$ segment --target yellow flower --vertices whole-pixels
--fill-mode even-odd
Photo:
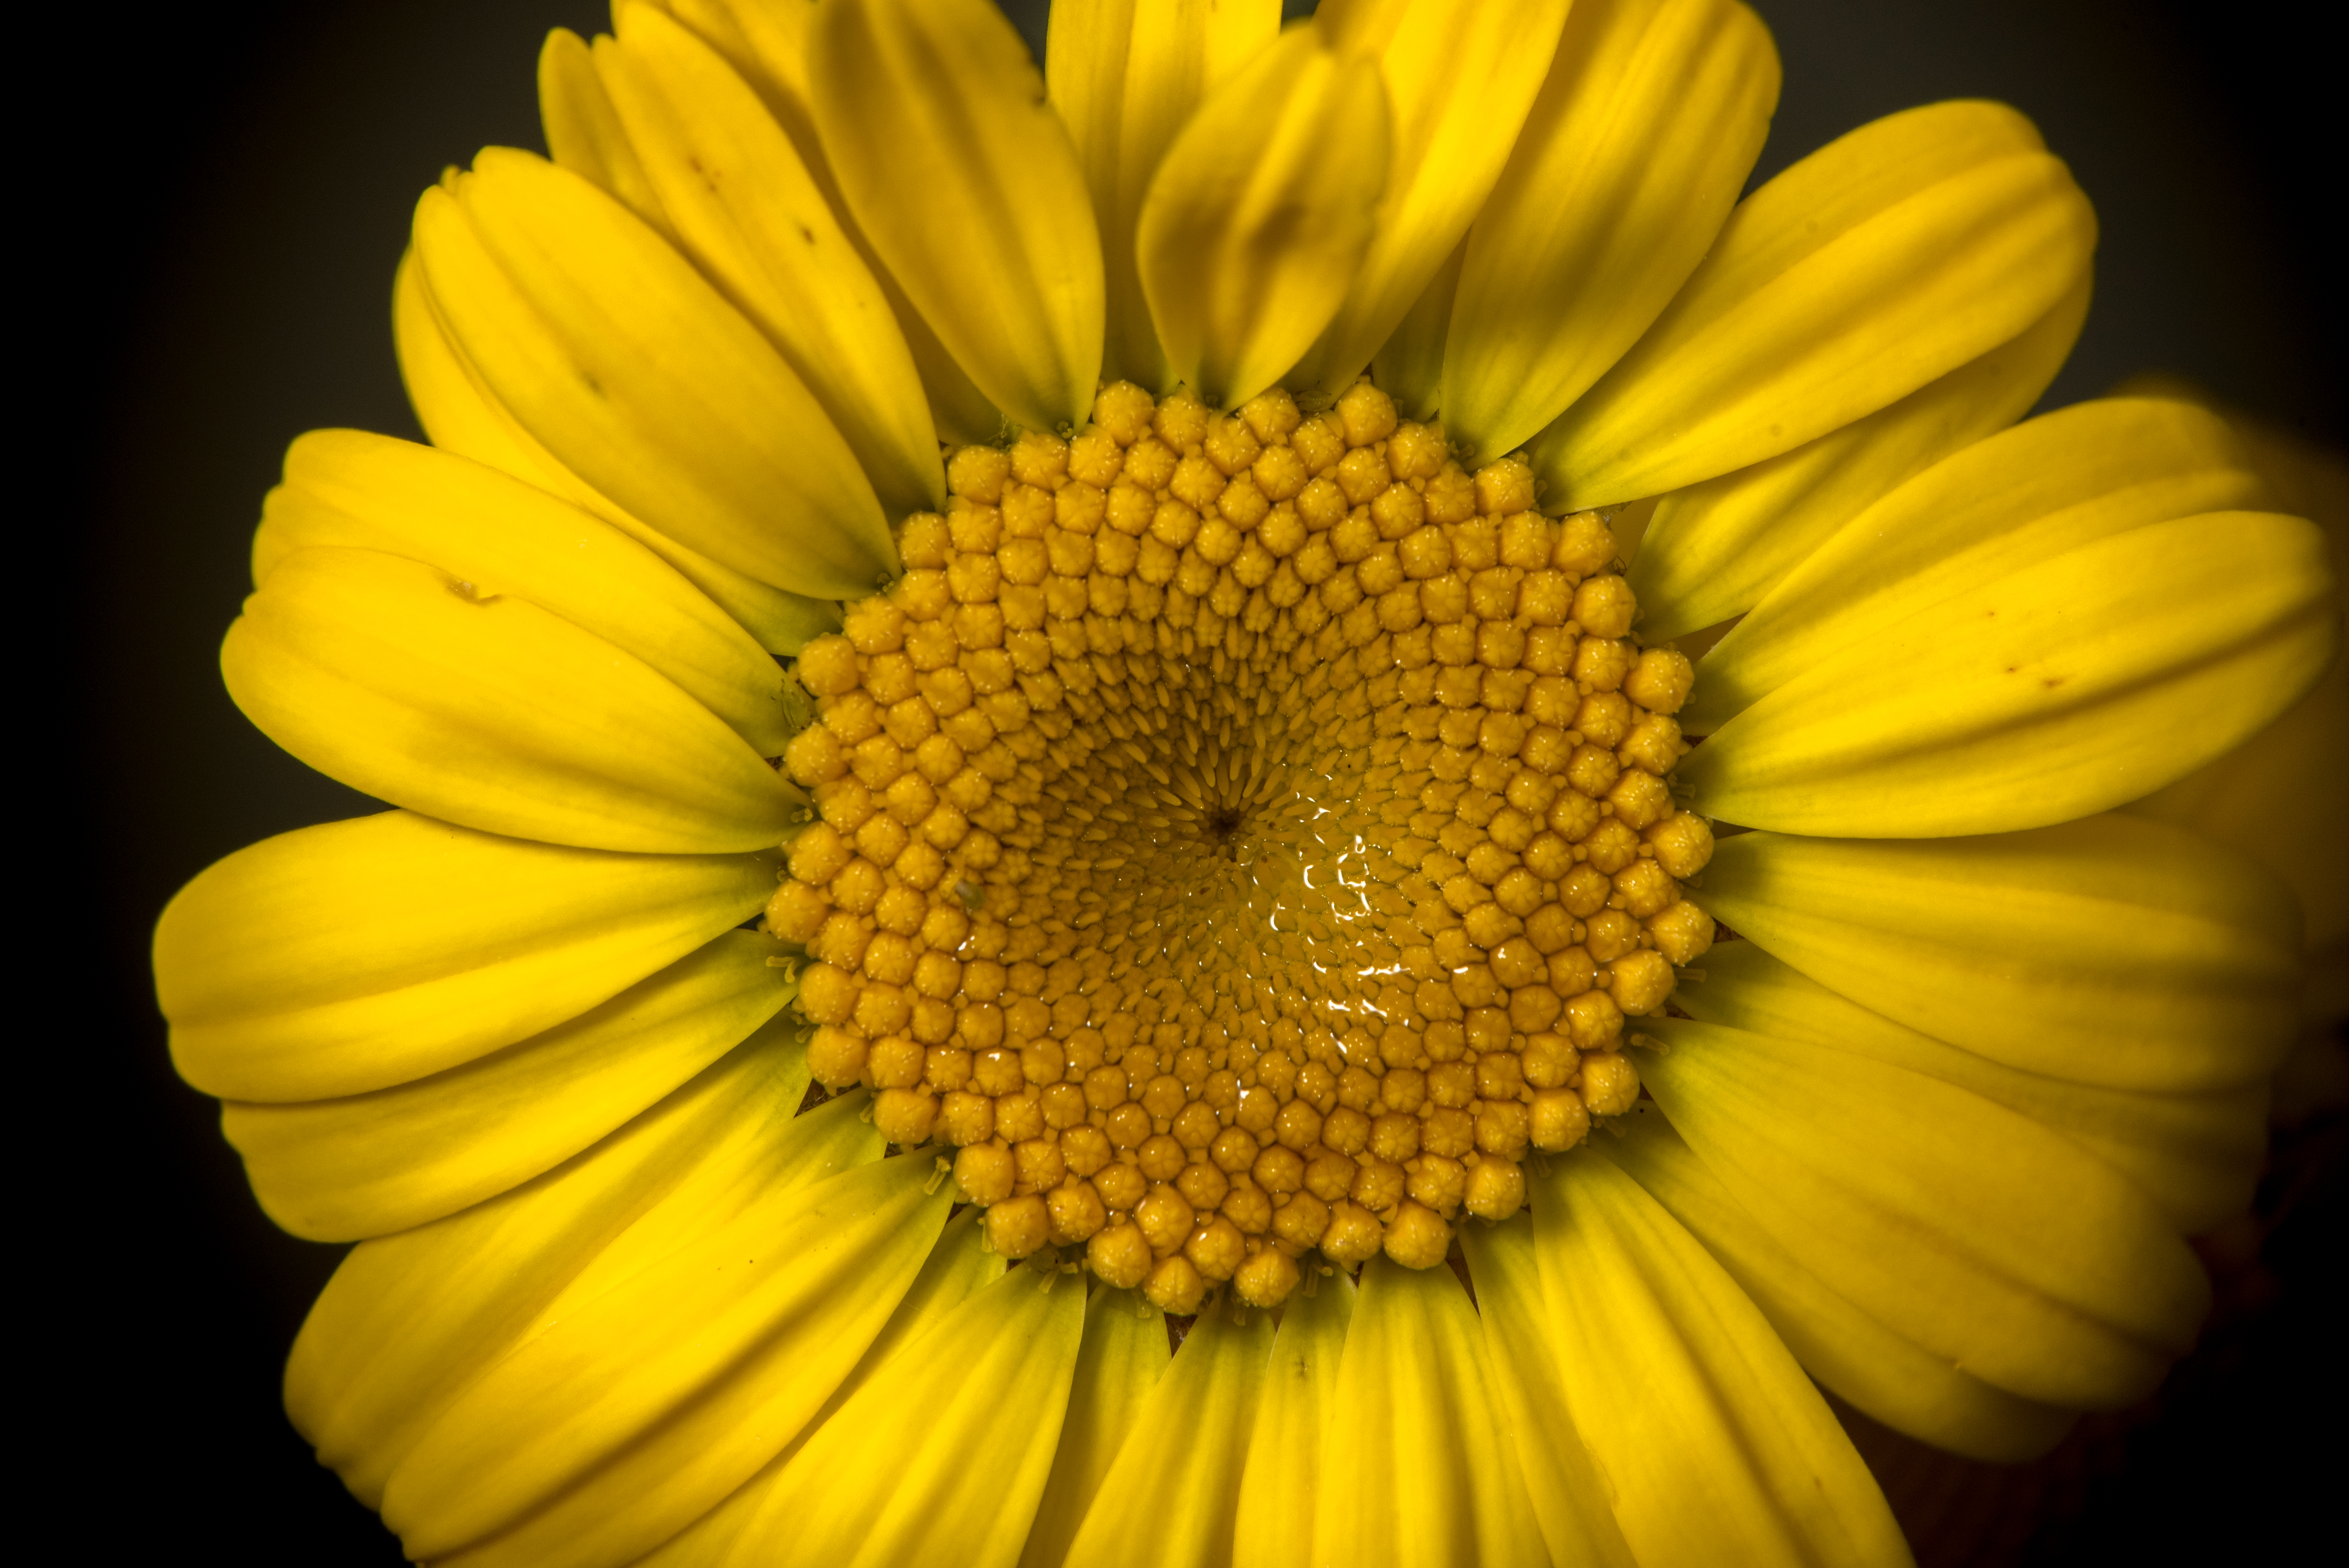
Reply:
[[[2012,109],[1950,102],[1864,126],[1738,201],[1777,97],[1770,39],[1734,0],[1336,0],[1286,31],[1269,0],[1062,3],[1043,80],[987,0],[671,0],[618,5],[616,39],[549,38],[540,79],[553,161],[496,149],[423,197],[394,302],[401,364],[431,448],[339,430],[296,441],[254,546],[255,589],[222,655],[239,707],[295,756],[402,809],[268,840],[203,872],[163,915],[155,966],[181,1072],[214,1095],[267,1212],[299,1235],[358,1241],[304,1327],[286,1377],[295,1423],[419,1560],[483,1564],[1898,1562],[1906,1547],[1812,1379],[1890,1427],[1978,1459],[2043,1452],[2080,1411],[2139,1398],[2193,1340],[2208,1286],[2184,1241],[2241,1206],[2260,1159],[2266,1078],[2293,1035],[2301,936],[2291,889],[2251,860],[2127,806],[2230,758],[2320,678],[2338,637],[2323,538],[2272,497],[2223,420],[2184,401],[2118,397],[2024,421],[2085,317],[2095,223],[2071,177]]]

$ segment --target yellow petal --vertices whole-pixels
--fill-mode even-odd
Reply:
[[[753,90],[787,136],[843,227],[853,228],[826,160],[811,102],[808,56],[816,7],[812,5],[779,5],[771,0],[643,0],[647,5],[674,19],[721,57]],[[612,9],[616,15],[631,0],[617,0]],[[860,253],[866,249],[858,235]]]
[[[2322,536],[2303,520],[2258,512],[2220,512],[2157,523],[2079,547],[1906,615],[1895,628],[1828,655],[1723,725],[1681,769],[1680,781],[1704,813],[1747,825],[1802,832],[1902,837],[2004,831],[2064,821],[2137,799],[2231,748],[2290,706],[2316,681],[2338,644],[2338,614]]]
[[[1561,1367],[1549,1344],[1532,1216],[1523,1212],[1501,1225],[1464,1225],[1459,1236],[1470,1267],[1496,1400],[1552,1563],[1630,1568],[1633,1560],[1614,1517],[1609,1490],[1568,1413]]]
[[[516,594],[639,657],[733,727],[762,756],[779,755],[791,735],[781,703],[782,676],[764,649],[721,609],[651,552],[600,520],[481,465],[425,447],[357,431],[319,431],[298,438],[287,454],[284,481],[269,496],[253,552],[256,586],[295,550],[346,546],[393,554],[437,567],[485,594]]]
[[[1102,375],[1164,391],[1172,386],[1136,269],[1134,234],[1142,204],[1162,157],[1197,105],[1278,33],[1281,9],[1276,0],[1182,0],[1138,5],[1133,0],[1063,0],[1050,7],[1045,66],[1052,105],[1070,130],[1100,222],[1106,284],[1107,337]]]
[[[784,131],[726,61],[681,25],[647,5],[625,5],[618,9],[619,40],[599,42],[595,60],[622,124],[686,255],[762,331],[823,407],[892,514],[942,507],[945,489],[936,437],[916,366],[883,292],[865,267]]]
[[[408,1229],[513,1188],[597,1141],[749,1037],[790,1001],[794,990],[767,961],[781,951],[777,943],[751,933],[734,931],[566,1024],[472,1062],[421,1080],[356,1097],[287,1104],[227,1103],[222,1122],[265,1211],[284,1228],[310,1239],[347,1241]]]
[[[808,75],[807,46],[816,11],[813,5],[777,5],[769,0],[657,0],[657,8],[672,16],[719,54],[754,91],[790,140],[840,226],[885,298],[920,376],[937,435],[950,444],[984,444],[1000,438],[1003,417],[957,366],[873,250],[871,242],[856,226],[830,167],[814,120]],[[657,228],[667,222],[666,212],[640,213]]]
[[[1324,1435],[1323,1473],[1317,1497],[1315,1561],[1352,1564],[1540,1563],[1547,1553],[1493,1390],[1499,1369],[1489,1366],[1475,1311],[1458,1280],[1447,1269],[1409,1270],[1381,1255],[1365,1265]]]
[[[752,1525],[765,1519],[767,1498],[794,1458],[837,1411],[887,1367],[895,1355],[947,1320],[969,1296],[1004,1274],[1005,1260],[986,1247],[978,1209],[967,1208],[948,1222],[889,1320],[853,1369],[801,1433],[755,1476],[677,1536],[639,1561],[647,1568],[716,1568],[730,1560]]]
[[[1860,420],[1762,463],[1661,497],[1629,574],[1640,605],[1641,632],[1652,641],[1713,626],[1750,610],[1839,529],[1912,476],[2013,422],[2036,400],[2063,364],[2086,316],[2092,281],[2085,273],[2073,293],[2021,336]],[[1713,713],[1712,688],[1719,679],[1711,665],[1692,702]]]
[[[398,811],[295,830],[248,847],[207,868],[175,896],[157,924],[153,965],[176,1067],[197,1088],[225,1098],[283,1102],[357,1094],[437,1073],[576,1017],[755,913],[773,890],[778,855],[645,856],[564,848],[483,834]]]
[[[586,180],[523,152],[489,148],[471,172],[425,194],[415,215],[415,243],[435,314],[491,391],[557,459],[620,506],[688,546],[756,578],[801,593],[836,598],[867,594],[897,563],[880,507],[854,457],[807,387],[756,328],[643,222]]]
[[[1839,651],[1897,629],[1918,613],[2081,546],[2153,523],[2210,511],[2261,506],[2265,497],[2237,441],[2217,417],[2184,402],[2116,397],[2076,405],[1992,435],[1947,457],[1865,509],[1804,557],[1706,656],[1702,688],[1684,711],[1684,723],[1705,731]]]
[[[950,446],[996,444],[1005,439],[1010,422],[963,369],[896,281],[887,272],[861,232],[850,229],[850,235],[886,298],[918,369],[935,429],[941,442]],[[848,225],[843,204],[833,209]]]
[[[1692,1021],[1650,1021],[1668,1049],[1642,1064],[1642,1079],[1676,1127],[1764,1227],[1830,1288],[1904,1336],[1992,1384],[2042,1403],[2116,1408],[2150,1393],[2174,1357],[2189,1346],[2209,1303],[2208,1280],[2154,1202],[2110,1167],[2027,1119],[1948,1083],[1866,1057]]]
[[[2125,810],[2183,826],[2259,861],[2293,888],[2304,915],[2304,945],[2312,954],[2339,945],[2349,934],[2349,882],[2340,872],[2349,861],[2349,825],[2336,803],[2349,794],[2349,663],[2337,655],[2324,676],[2302,699],[2248,742]]]
[[[1241,1324],[1213,1305],[1202,1311],[1165,1373],[1158,1378],[1128,1431],[1065,1558],[1065,1568],[1200,1568],[1230,1562],[1237,1502],[1247,1443],[1275,1335],[1271,1314],[1249,1311]]]
[[[1126,79],[1138,63],[1133,46],[1136,21],[1145,16],[1165,28],[1172,23],[1177,43],[1195,42],[1196,47],[1178,50],[1162,78],[1171,86],[1188,76],[1192,103],[1197,98],[1206,41],[1205,23],[1227,10],[1237,15],[1247,7],[1186,4],[1143,8],[1133,0],[1065,0],[1050,7],[1044,67],[1050,102],[1069,133],[1096,218],[1104,272],[1105,332],[1102,377],[1160,388],[1164,359],[1149,327],[1134,267],[1132,222],[1120,222],[1119,191]],[[1164,145],[1163,139],[1146,154],[1153,168]],[[1142,330],[1138,343],[1133,327],[1136,315]]]
[[[955,361],[875,253],[871,242],[857,226],[831,167],[817,128],[809,77],[809,44],[818,7],[759,0],[669,0],[662,6],[721,54],[757,91],[791,139],[860,256],[885,293],[920,373],[939,438],[951,444],[983,444],[999,439],[1005,418]]]
[[[2294,887],[2302,906],[2306,948],[2313,955],[2349,941],[2349,820],[2337,803],[2349,796],[2349,659],[2337,655],[2323,678],[2297,705],[2238,749],[2127,809],[2185,825],[2260,861]],[[2349,583],[2349,469],[2332,454],[2250,418],[2230,420],[2281,509],[2310,519],[2326,533],[2336,592]]]
[[[1059,1438],[1086,1313],[1082,1283],[1018,1268],[976,1294],[880,1367],[870,1382],[818,1429],[767,1490],[758,1516],[735,1544],[731,1560],[739,1563],[862,1568],[925,1562],[1009,1568],[1017,1562]]]
[[[745,1045],[593,1149],[519,1189],[420,1228],[362,1243],[349,1253],[312,1309],[288,1360],[285,1400],[295,1424],[363,1501],[378,1506],[386,1477],[462,1390],[543,1320],[550,1305],[583,1279],[592,1291],[709,1232],[753,1202],[879,1158],[881,1137],[860,1115],[868,1099],[853,1095],[793,1119],[808,1081],[803,1052],[785,1041],[762,1037]]]
[[[834,175],[858,223],[895,279],[972,381],[1015,420],[1044,430],[1088,417],[1101,364],[1103,294],[1101,247],[1078,159],[1017,34],[987,0],[842,0],[819,11],[809,55],[814,116]]]
[[[1629,1176],[1588,1150],[1558,1163],[1534,1185],[1535,1239],[1547,1312],[1543,1325],[1562,1369],[1569,1414],[1610,1488],[1622,1532],[1643,1568],[1723,1564],[1907,1563],[1909,1553],[1878,1490],[1820,1397],[1763,1316],[1704,1249]]]
[[[492,467],[601,517],[661,558],[691,582],[771,652],[793,655],[809,640],[842,624],[838,604],[787,593],[691,551],[635,518],[563,467],[492,397],[441,329],[423,286],[421,273],[412,251],[403,256],[394,285],[394,335],[402,378],[419,422],[435,446]]]
[[[978,1209],[967,1207],[948,1222],[895,1312],[857,1364],[800,1438],[786,1449],[772,1470],[803,1448],[827,1419],[882,1372],[899,1351],[919,1340],[947,1320],[965,1301],[1005,1274],[1008,1262],[988,1246]]]
[[[822,161],[821,143],[807,105],[806,43],[813,20],[813,5],[774,5],[769,0],[648,0],[656,7],[692,30],[698,37],[721,54],[760,95],[811,167]]]
[[[2338,804],[2349,796],[2349,664],[2337,652],[2332,666],[2309,694],[2247,743],[2177,782],[2178,803],[2158,796],[2126,809],[2176,822],[2256,860],[2293,887],[2305,917],[2305,947],[2311,954],[2339,947],[2349,934],[2349,822]]]
[[[1920,1034],[1824,987],[1751,942],[1723,944],[1705,955],[1702,976],[1675,991],[1675,1004],[1698,1020],[1849,1051],[1942,1079],[2016,1111],[2074,1141],[2133,1180],[2163,1208],[2181,1234],[2196,1235],[2247,1208],[2266,1149],[2267,1088],[2263,1081],[2183,1095],[2158,1095],[2106,1088],[2023,1071]]]
[[[1136,0],[1067,0],[1050,8],[1044,67],[1049,100],[1069,133],[1096,213],[1100,215],[1106,254],[1115,211],[1126,78],[1135,64],[1131,47],[1137,10]],[[1208,7],[1199,5],[1194,25],[1206,20]],[[1195,8],[1169,5],[1163,9],[1191,11]]]
[[[2288,895],[2256,866],[2176,828],[2107,815],[2042,830],[1986,838],[1913,842],[1812,840],[1757,832],[1722,839],[1695,898],[1718,919],[1828,988],[1916,1030],[2029,1072],[2158,1094],[2243,1086],[2271,1072],[2296,1032],[2297,930]]]
[[[1067,1411],[1050,1478],[1035,1514],[1020,1560],[1023,1568],[1060,1568],[1119,1449],[1170,1360],[1164,1316],[1133,1292],[1096,1286],[1087,1309],[1082,1343],[1069,1394]]]
[[[1624,1119],[1623,1137],[1606,1145],[1606,1157],[1625,1171],[1691,1232],[1762,1311],[1798,1360],[1820,1383],[1868,1415],[1899,1430],[1972,1459],[2005,1464],[2027,1460],[2045,1453],[2073,1426],[2074,1412],[2024,1400],[1994,1387],[1885,1326],[1826,1286],[1773,1238],[1660,1115],[1648,1112]]]
[[[1533,437],[1602,376],[1656,319],[1712,245],[1761,149],[1779,89],[1779,63],[1765,27],[1735,0],[1578,0],[1509,162],[1471,229],[1444,359],[1441,399],[1446,429],[1490,456],[1511,451]]]
[[[538,88],[542,120],[551,160],[611,192],[673,244],[678,242],[675,228],[601,77],[589,44],[567,27],[550,31],[539,57]]]
[[[1434,421],[1440,410],[1441,383],[1447,332],[1467,242],[1464,239],[1435,273],[1413,306],[1379,350],[1371,367],[1372,379],[1392,397],[1405,418]]]
[[[1173,377],[1222,407],[1237,406],[1286,374],[1337,313],[1372,235],[1374,208],[1387,176],[1389,119],[1383,86],[1374,60],[1334,54],[1316,26],[1293,28],[1258,55],[1199,108],[1164,156],[1141,210],[1136,244],[1141,282]]]
[[[1356,1293],[1352,1280],[1339,1272],[1325,1279],[1308,1274],[1311,1293],[1292,1297],[1283,1312],[1251,1435],[1239,1492],[1232,1558],[1237,1563],[1316,1563],[1314,1526],[1317,1496],[1324,1484],[1323,1438],[1335,1408],[1337,1380]]]
[[[547,1322],[468,1386],[389,1476],[381,1511],[412,1558],[551,1568],[617,1568],[678,1532],[754,1473],[801,1429],[857,1362],[914,1280],[946,1220],[952,1191],[924,1161],[905,1158],[863,1166],[812,1185],[764,1194],[721,1225],[590,1293],[576,1280],[547,1311]]]
[[[227,634],[221,659],[230,695],[260,729],[311,766],[365,792],[460,825],[559,843],[652,852],[745,851],[781,841],[798,792],[709,710],[633,655],[519,597],[476,593],[473,585],[436,568],[371,550],[305,549],[280,562]]]
[[[1547,1553],[1494,1393],[1494,1377],[1467,1295],[1448,1269],[1410,1270],[1381,1256],[1366,1264],[1322,1444],[1322,1474],[1312,1526],[1316,1560],[1338,1563],[1538,1563]]]
[[[1361,47],[1376,51],[1390,108],[1389,167],[1374,233],[1337,314],[1292,375],[1296,383],[1340,391],[1368,364],[1460,242],[1498,179],[1548,70],[1567,12],[1566,0],[1414,0],[1406,5],[1332,0],[1316,12],[1316,22],[1341,55]]]
[[[1638,345],[1533,443],[1537,475],[1550,487],[1545,504],[1568,509],[1609,504],[1676,489],[1789,450],[1878,409],[2021,334],[2072,291],[2087,266],[2095,238],[2094,215],[2063,164],[2046,154],[2030,124],[2003,106],[1968,100],[1915,108],[1864,126],[1795,165],[1739,205],[1702,264]]]

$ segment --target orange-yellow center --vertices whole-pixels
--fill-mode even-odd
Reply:
[[[1350,1267],[1380,1250],[1416,1268],[1443,1261],[1460,1211],[1498,1221],[1523,1204],[1526,1158],[1570,1146],[1638,1098],[1638,1073],[1620,1049],[1624,1016],[1658,1011],[1713,928],[1679,887],[1711,854],[1710,830],[1671,799],[1689,662],[1629,635],[1635,605],[1599,516],[1543,517],[1521,462],[1462,470],[1436,429],[1406,422],[1367,380],[1311,418],[1276,390],[1227,415],[1120,383],[1102,391],[1086,430],[952,454],[947,513],[909,517],[898,537],[907,573],[798,661],[821,717],[792,742],[785,767],[813,791],[821,819],[794,839],[769,928],[810,954],[799,993],[819,1081],[872,1088],[878,1127],[898,1145],[954,1144],[954,1176],[1009,1257],[1060,1247],[1170,1313],[1190,1312],[1222,1281],[1254,1305],[1284,1300],[1309,1252]]]

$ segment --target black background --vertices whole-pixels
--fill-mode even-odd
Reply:
[[[17,579],[16,711],[28,716],[15,859],[33,958],[19,975],[16,1232],[19,1379],[51,1396],[17,1429],[52,1479],[20,1490],[19,1514],[72,1529],[69,1560],[397,1563],[394,1542],[311,1458],[280,1415],[275,1385],[285,1346],[340,1251],[287,1239],[259,1215],[207,1101],[171,1074],[144,964],[147,934],[170,892],[211,861],[260,836],[367,810],[370,803],[294,763],[243,722],[219,687],[214,651],[245,590],[243,547],[288,439],[332,424],[412,435],[388,340],[388,286],[417,191],[486,142],[538,146],[533,62],[549,26],[600,30],[603,7],[578,0],[313,0],[313,4],[98,6],[16,31],[18,363],[12,525],[33,556]],[[2182,370],[2240,405],[2341,445],[2342,148],[2334,49],[2283,5],[1758,0],[1786,65],[1782,105],[1759,177],[1877,114],[1944,96],[1997,96],[2031,113],[2096,202],[2103,226],[2095,309],[2050,404],[2077,400],[2141,370]],[[2184,1372],[2161,1407],[2110,1429],[2064,1487],[1983,1491],[1966,1508],[2012,1515],[2014,1540],[1919,1542],[1927,1561],[2277,1560],[2334,1491],[2344,1299],[2329,1270],[2342,1234],[2337,1127],[2258,1262],[2249,1305]]]

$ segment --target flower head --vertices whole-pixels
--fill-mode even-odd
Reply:
[[[2264,1080],[2292,1034],[2299,936],[2291,892],[2252,861],[2125,806],[2229,757],[2320,676],[2339,618],[2323,538],[2274,501],[2224,421],[2182,401],[2115,398],[2024,421],[2085,313],[2095,222],[2063,165],[2002,106],[1936,104],[1855,130],[1740,201],[1778,88],[1768,35],[1734,0],[1364,0],[1280,31],[1277,4],[1062,3],[1042,77],[986,0],[630,0],[593,46],[558,31],[541,61],[551,160],[494,148],[423,197],[395,295],[401,364],[432,446],[329,431],[296,442],[254,547],[255,592],[222,651],[231,694],[288,750],[401,809],[256,844],[191,882],[158,930],[157,971],[181,1071],[214,1094],[269,1212],[299,1234],[361,1241],[312,1313],[287,1377],[296,1423],[419,1559],[485,1563],[1899,1561],[1899,1532],[1810,1378],[1894,1428],[1978,1458],[2042,1451],[2077,1412],[2139,1398],[2193,1339],[2208,1288],[2183,1240],[2240,1206],[2257,1161]]]

